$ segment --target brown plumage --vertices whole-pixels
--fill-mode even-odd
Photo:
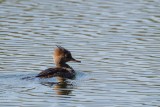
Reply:
[[[67,64],[65,63],[69,61],[79,62],[81,62],[73,58],[70,52],[71,51],[69,51],[66,49],[60,46],[57,46],[57,47],[54,51],[53,57],[54,55],[54,61],[56,65],[56,67],[54,68],[49,68],[45,70],[44,70],[37,75],[36,77],[44,78],[59,77],[71,79],[74,78],[76,73],[75,72],[72,67],[71,67]]]

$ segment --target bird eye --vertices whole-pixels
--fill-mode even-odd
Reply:
[[[66,53],[65,55],[66,59],[68,56]]]
[[[65,56],[67,59],[69,57],[66,53]]]

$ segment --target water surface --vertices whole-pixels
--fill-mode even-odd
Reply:
[[[0,106],[7,107],[11,106],[12,107],[45,107],[43,106],[52,107],[54,106],[59,107],[108,107],[160,107],[160,55],[159,57],[160,49],[160,2],[156,0],[90,0],[24,0],[0,0],[0,84]],[[56,45],[60,45],[70,50],[74,57],[82,61],[82,63],[69,63],[77,72],[77,78],[74,80],[70,80],[66,83],[54,84],[57,80],[55,78],[44,80],[42,79],[32,78],[42,70],[54,66],[52,59],[52,52]],[[32,77],[28,79],[21,79],[26,77]]]

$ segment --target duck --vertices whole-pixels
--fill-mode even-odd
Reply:
[[[74,58],[72,56],[71,52],[63,47],[56,45],[57,47],[54,49],[53,58],[55,65],[55,67],[53,68],[49,68],[44,70],[39,73],[36,77],[41,78],[46,78],[59,77],[65,79],[71,79],[75,78],[76,74],[75,70],[66,63],[71,61],[74,62],[82,63],[80,62],[82,61],[77,60]]]

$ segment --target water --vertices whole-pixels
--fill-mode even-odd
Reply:
[[[45,107],[43,106],[52,107],[100,107],[160,107],[160,55],[160,7],[159,9],[160,4],[159,0],[77,0],[11,0],[0,0],[0,82],[0,106],[5,107]],[[78,72],[76,80],[70,80],[66,83],[60,84],[53,84],[57,81],[55,78],[44,80],[32,78],[42,70],[54,66],[52,59],[52,52],[56,45],[60,45],[70,50],[75,58],[82,61],[82,63],[68,63]],[[21,79],[26,77],[30,77],[30,79]]]

